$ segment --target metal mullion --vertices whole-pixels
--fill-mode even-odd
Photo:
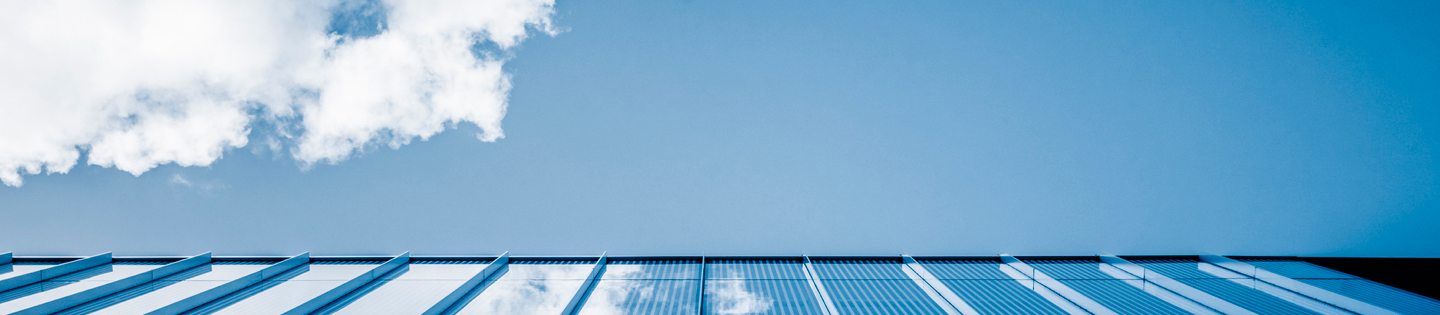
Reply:
[[[308,252],[291,257],[221,285],[170,304],[147,314],[164,315],[178,314],[221,298],[294,268],[306,264],[311,260]]]
[[[1166,276],[1149,270],[1143,267],[1113,255],[1098,255],[1101,261],[1123,271],[1141,278],[1142,280],[1179,295],[1184,298],[1225,314],[1248,315],[1258,315],[1253,312],[1177,281]]]
[[[563,315],[572,315],[578,312],[581,306],[579,304],[590,292],[601,273],[607,263],[607,252],[603,252],[597,260],[590,273],[576,293],[568,303],[565,309],[560,313]]]
[[[109,263],[113,261],[112,252],[107,252],[101,254],[70,261],[38,270],[29,272],[25,274],[7,279],[0,280],[0,292],[1,292],[40,282],[71,273],[91,268]]]
[[[1357,313],[1366,315],[1375,314],[1384,315],[1399,314],[1393,311],[1301,282],[1279,274],[1265,270],[1249,264],[1221,256],[1215,255],[1199,255],[1200,259],[1207,262],[1245,275],[1264,283],[1273,285],[1308,297],[1332,305]]]
[[[21,310],[10,314],[49,314],[86,303],[96,299],[134,287],[192,268],[211,262],[211,253],[207,252],[202,254],[176,261],[154,269],[111,282]]]
[[[283,313],[283,315],[293,315],[308,314],[340,299],[346,295],[354,291],[363,287],[370,282],[380,278],[387,273],[403,265],[407,264],[410,260],[410,255],[408,251],[390,259],[385,262],[374,267],[370,270],[354,277],[338,286],[331,289],[302,304]]]
[[[941,299],[941,301],[949,303],[952,309],[962,314],[969,315],[979,315],[977,311],[947,287],[936,277],[909,255],[902,255],[903,264],[902,268],[908,268],[917,275],[920,279],[911,279],[929,286]]]
[[[421,314],[424,315],[433,315],[440,314],[451,308],[472,291],[479,288],[479,284],[483,283],[492,274],[502,268],[509,264],[510,258],[507,250],[492,261],[483,269],[459,287],[458,287],[430,308]]]
[[[811,259],[807,256],[802,256],[802,263],[811,287],[815,292],[817,298],[823,312],[828,315],[839,315],[839,314],[815,269]]]
[[[1002,262],[1018,271],[1024,276],[1028,277],[1035,282],[1031,285],[1037,285],[1045,287],[1054,293],[1083,309],[1088,312],[1098,315],[1118,315],[1115,312],[1072,289],[1040,271],[1033,268],[1013,256],[1001,254],[1001,258]]]
[[[696,311],[696,315],[703,315],[705,307],[705,289],[706,279],[707,261],[703,254],[700,261],[697,293],[696,302],[697,302]]]

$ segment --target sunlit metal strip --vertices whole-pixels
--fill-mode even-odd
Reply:
[[[951,290],[942,283],[941,281],[922,266],[912,257],[908,255],[901,255],[906,269],[909,268],[907,274],[927,291],[927,294],[933,294],[932,298],[936,299],[936,302],[950,307],[946,311],[955,311],[967,315],[979,315],[977,311]]]
[[[817,299],[821,302],[822,310],[828,315],[839,315],[838,309],[835,306],[833,301],[826,290],[812,263],[811,259],[807,256],[803,256],[803,268],[810,282],[811,288],[813,289]]]
[[[310,261],[309,251],[301,254],[291,257],[244,276],[237,278],[219,286],[191,296],[146,314],[151,315],[172,315],[181,313],[245,288],[256,283],[263,281],[286,271],[305,264]]]
[[[1001,254],[1001,258],[1002,262],[1018,271],[1025,276],[1048,288],[1067,300],[1082,308],[1087,312],[1098,315],[1119,315],[1113,311],[1063,284],[1051,277],[1029,266],[1013,256]]]
[[[1309,297],[1359,314],[1372,315],[1390,315],[1399,313],[1323,289],[1265,270],[1249,264],[1218,255],[1200,255],[1199,259],[1245,275],[1263,282],[1295,292]]]
[[[434,315],[439,314],[445,311],[484,281],[492,274],[509,263],[508,251],[503,253],[470,279],[449,294],[429,309],[423,312],[422,315]]]
[[[1187,299],[1224,314],[1257,315],[1253,312],[1172,279],[1162,274],[1150,271],[1143,267],[1113,255],[1098,255],[1099,259],[1103,262],[1142,279],[1159,287],[1179,295]]]
[[[696,314],[704,314],[705,302],[705,285],[707,264],[705,256],[702,255],[700,261],[699,280],[698,285]]]
[[[1008,264],[1002,263],[997,266],[1000,271],[1020,283],[1023,287],[1027,287],[1040,296],[1068,313],[1074,315],[1089,315],[1091,313],[1083,309],[1072,302],[1057,294],[1053,291],[1042,285],[1038,285],[1036,281],[1016,269]]]
[[[569,315],[577,313],[581,303],[590,292],[607,263],[607,256],[608,252],[602,252],[586,279],[561,313],[563,315]]]
[[[7,279],[0,280],[0,292],[39,282],[74,272],[106,264],[113,261],[111,252],[101,254],[72,261],[61,264]]]
[[[47,314],[57,312],[72,307],[118,292],[173,274],[209,263],[212,259],[210,251],[202,254],[173,262],[152,270],[131,276],[47,302],[16,312],[11,314]]]
[[[376,279],[380,278],[387,273],[409,262],[410,257],[410,253],[407,251],[373,268],[369,271],[361,274],[350,280],[282,314],[287,315],[293,315],[308,314],[315,311]]]

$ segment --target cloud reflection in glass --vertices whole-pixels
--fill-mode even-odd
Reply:
[[[560,314],[588,276],[594,262],[576,261],[517,261],[506,265],[499,270],[477,289],[478,295],[474,295],[462,308],[452,314],[462,314],[549,315]]]

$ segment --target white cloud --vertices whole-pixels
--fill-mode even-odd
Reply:
[[[264,0],[65,0],[57,1],[8,1],[0,16],[0,76],[0,182],[19,187],[23,174],[65,173],[79,161],[82,150],[88,150],[87,164],[116,168],[137,175],[165,163],[187,166],[210,165],[230,149],[245,147],[256,122],[268,121],[281,126],[292,156],[303,164],[340,162],[367,145],[383,144],[396,148],[416,138],[425,139],[456,123],[467,122],[481,126],[480,140],[493,141],[504,136],[499,124],[505,113],[509,79],[501,69],[504,60],[474,55],[470,47],[486,40],[505,50],[527,38],[527,29],[548,30],[554,0],[422,0],[385,2],[386,29],[373,37],[343,39],[327,32],[333,8],[342,7],[340,1]]]

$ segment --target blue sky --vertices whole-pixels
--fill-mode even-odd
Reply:
[[[481,130],[471,123],[395,148],[375,143],[341,163],[309,166],[261,144],[275,131],[256,124],[245,147],[229,149],[209,166],[162,165],[139,176],[82,162],[67,174],[27,175],[21,187],[0,187],[0,250],[25,254],[247,254],[392,254],[407,250],[420,254],[568,254],[851,255],[978,255],[1195,254],[1440,257],[1440,179],[1436,179],[1440,129],[1440,4],[1432,2],[1099,2],[1074,4],[935,1],[560,1],[554,4],[554,37],[531,29],[531,37],[504,52],[511,88],[503,121],[504,137],[492,142],[476,141]]]

